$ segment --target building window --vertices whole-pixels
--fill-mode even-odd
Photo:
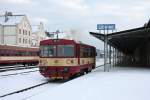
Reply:
[[[25,32],[23,28],[23,36]]]
[[[19,34],[21,34],[21,29],[19,29]]]
[[[30,43],[30,38],[29,40],[29,45]]]
[[[30,30],[29,32],[29,37],[30,35]]]
[[[21,38],[19,38],[19,43],[21,43]]]
[[[27,29],[25,32],[25,35],[27,35]]]
[[[25,43],[25,39],[23,39],[23,43]]]
[[[28,41],[27,40],[26,38],[26,45]]]

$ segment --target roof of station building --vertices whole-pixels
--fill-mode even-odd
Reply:
[[[141,46],[142,45],[143,45],[149,41],[150,41],[150,28],[148,27],[138,27],[140,28],[136,28],[128,30],[117,32],[116,32],[109,34],[105,35],[101,33],[91,32],[90,33],[90,34],[99,39],[103,41],[104,41],[104,37],[107,37],[108,39],[108,43],[112,46],[118,49],[118,50],[124,52],[122,53],[131,54],[136,50],[136,48]]]

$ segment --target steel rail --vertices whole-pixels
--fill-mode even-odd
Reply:
[[[24,66],[26,67],[22,66],[13,66],[15,67],[11,66],[13,67],[0,68],[0,72],[4,72],[7,71],[16,70],[29,69],[36,68],[36,66],[34,67],[28,67]]]
[[[1,98],[15,94],[22,92],[24,92],[30,90],[34,88],[39,87],[41,86],[49,83],[49,81],[42,83],[26,88],[16,91],[2,95],[0,95],[0,99]]]
[[[21,74],[34,72],[35,72],[40,70],[35,70],[33,71],[28,71],[15,73],[10,74],[6,74],[0,75],[0,77],[8,76],[17,75]]]

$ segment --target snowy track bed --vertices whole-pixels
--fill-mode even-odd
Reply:
[[[53,82],[55,83],[51,82],[50,83],[43,85],[39,87],[34,88],[27,91],[15,94],[11,95],[6,97],[0,98],[2,100],[25,100],[32,97],[36,95],[38,95],[42,93],[47,91],[52,90],[61,84],[63,83],[57,83]]]
[[[50,82],[46,82],[42,83],[29,87],[19,90],[6,94],[2,95],[0,95],[0,98],[6,97],[11,95],[24,92],[35,88],[38,87],[42,86],[49,83]]]
[[[19,70],[23,70],[36,68],[36,66],[27,66],[19,65],[16,65],[12,66],[0,66],[0,72],[14,71]]]
[[[14,70],[2,72],[0,72],[0,76],[6,75],[10,74],[19,73],[30,71],[38,70],[38,68],[33,68],[31,69],[26,69],[18,70]]]
[[[21,100],[32,96],[36,94],[40,94],[43,91],[45,91],[53,88],[65,82],[59,81],[55,82],[51,81],[49,81],[42,76],[40,75],[39,71],[37,71],[30,73],[23,73],[25,72],[37,70],[39,69],[29,69],[25,71],[24,70],[16,71],[4,72],[0,74],[1,75],[5,75],[18,73],[22,73],[24,74],[20,74],[8,76],[2,78],[1,76],[0,79],[0,94],[1,100]]]
[[[24,70],[12,71],[4,72],[0,73],[0,89],[1,87],[0,95],[2,100],[25,100],[32,97],[32,96],[37,95],[43,92],[50,90],[55,87],[60,85],[61,84],[66,82],[48,82],[45,78],[40,75],[39,71],[38,70],[37,72],[38,68],[33,68],[35,69],[28,69]],[[100,65],[102,65],[101,60],[98,64],[97,62],[97,66]],[[27,72],[32,72],[30,73],[25,73]],[[40,85],[38,86],[35,85]]]
[[[42,77],[38,71],[34,72],[29,74],[28,73],[25,75],[16,75],[7,77],[0,79],[0,94],[1,96],[7,94],[20,90],[34,86],[38,84],[39,84],[43,83],[47,81],[46,79]]]
[[[39,71],[39,69],[31,69],[33,70],[29,69],[31,70],[27,69],[29,70],[16,71],[15,71],[11,72],[13,71],[9,72],[4,73],[6,72],[2,73],[0,73],[0,79],[9,77],[15,75],[24,75],[28,74]]]

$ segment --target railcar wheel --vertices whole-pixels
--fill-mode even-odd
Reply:
[[[88,71],[91,72],[93,70]]]
[[[83,75],[88,74],[86,73],[88,72],[84,71]]]
[[[92,66],[91,69],[88,70],[89,74],[92,70]]]
[[[87,74],[87,70],[85,69],[83,70],[82,71],[82,75],[83,75]]]
[[[95,66],[92,66],[92,69],[95,69]]]
[[[86,72],[87,75],[89,72],[88,68],[85,72]]]
[[[81,76],[85,74],[85,71],[83,70],[81,70],[80,75]]]

